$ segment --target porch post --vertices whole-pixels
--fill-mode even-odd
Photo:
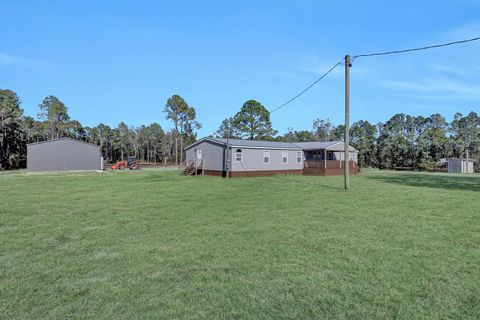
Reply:
[[[327,158],[327,153],[325,148],[324,150],[324,169],[327,169],[327,162],[326,164]]]

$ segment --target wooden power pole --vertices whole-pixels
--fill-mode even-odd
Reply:
[[[349,128],[350,106],[350,71],[351,63],[350,56],[346,54],[345,59],[345,124],[344,141],[345,145],[344,150],[344,186],[345,190],[348,190],[350,186],[349,175],[349,137]]]
[[[231,128],[230,130],[229,128],[227,137],[226,154],[226,176],[227,180],[229,178],[231,161],[230,160],[230,136]]]

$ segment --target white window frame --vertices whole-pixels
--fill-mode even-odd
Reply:
[[[235,152],[235,162],[243,162],[243,153],[242,149],[236,149]],[[239,150],[241,151],[238,151]],[[241,157],[238,157],[239,156]]]
[[[300,163],[298,164],[302,163],[302,157],[303,159],[302,151],[297,151],[296,154],[296,159],[297,163]]]
[[[282,164],[288,164],[288,150],[283,150],[282,153]],[[286,161],[283,160],[286,159]]]
[[[266,165],[270,164],[270,151],[268,150],[264,150],[263,153],[263,164],[267,164]],[[268,158],[268,162],[265,162],[265,158]]]

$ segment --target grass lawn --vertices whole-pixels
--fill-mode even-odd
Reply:
[[[342,191],[342,177],[279,176],[264,178],[223,179],[215,177],[182,177],[175,171],[145,170],[138,172],[48,174],[0,173],[0,319],[165,319],[169,318],[192,319],[363,319],[370,318],[393,319],[480,319],[480,176],[367,171],[351,179],[352,190]]]

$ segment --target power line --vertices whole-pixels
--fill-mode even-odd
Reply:
[[[405,53],[414,51],[418,51],[430,49],[443,47],[460,44],[476,41],[480,40],[480,37],[476,37],[469,39],[463,40],[440,44],[422,47],[417,48],[413,48],[401,50],[390,51],[374,53],[356,55],[352,57],[354,60],[361,57],[365,57],[378,56],[396,54]]]
[[[290,99],[277,107],[270,111],[270,113],[272,113],[284,107],[295,100],[314,86],[325,77],[330,73],[344,61],[342,60],[341,60],[337,63],[331,68],[306,88]]]
[[[480,37],[476,37],[474,38],[468,39],[451,42],[446,43],[427,46],[417,48],[413,48],[400,50],[371,53],[365,54],[355,55],[351,57],[351,63],[358,58],[365,57],[379,56],[397,54],[412,52],[437,48],[449,46],[471,42],[480,40]],[[338,62],[331,68],[316,80],[303,90],[293,97],[287,101],[275,108],[269,112],[272,113],[284,107],[292,102],[309,90],[330,73],[337,67],[343,64],[343,59]]]

